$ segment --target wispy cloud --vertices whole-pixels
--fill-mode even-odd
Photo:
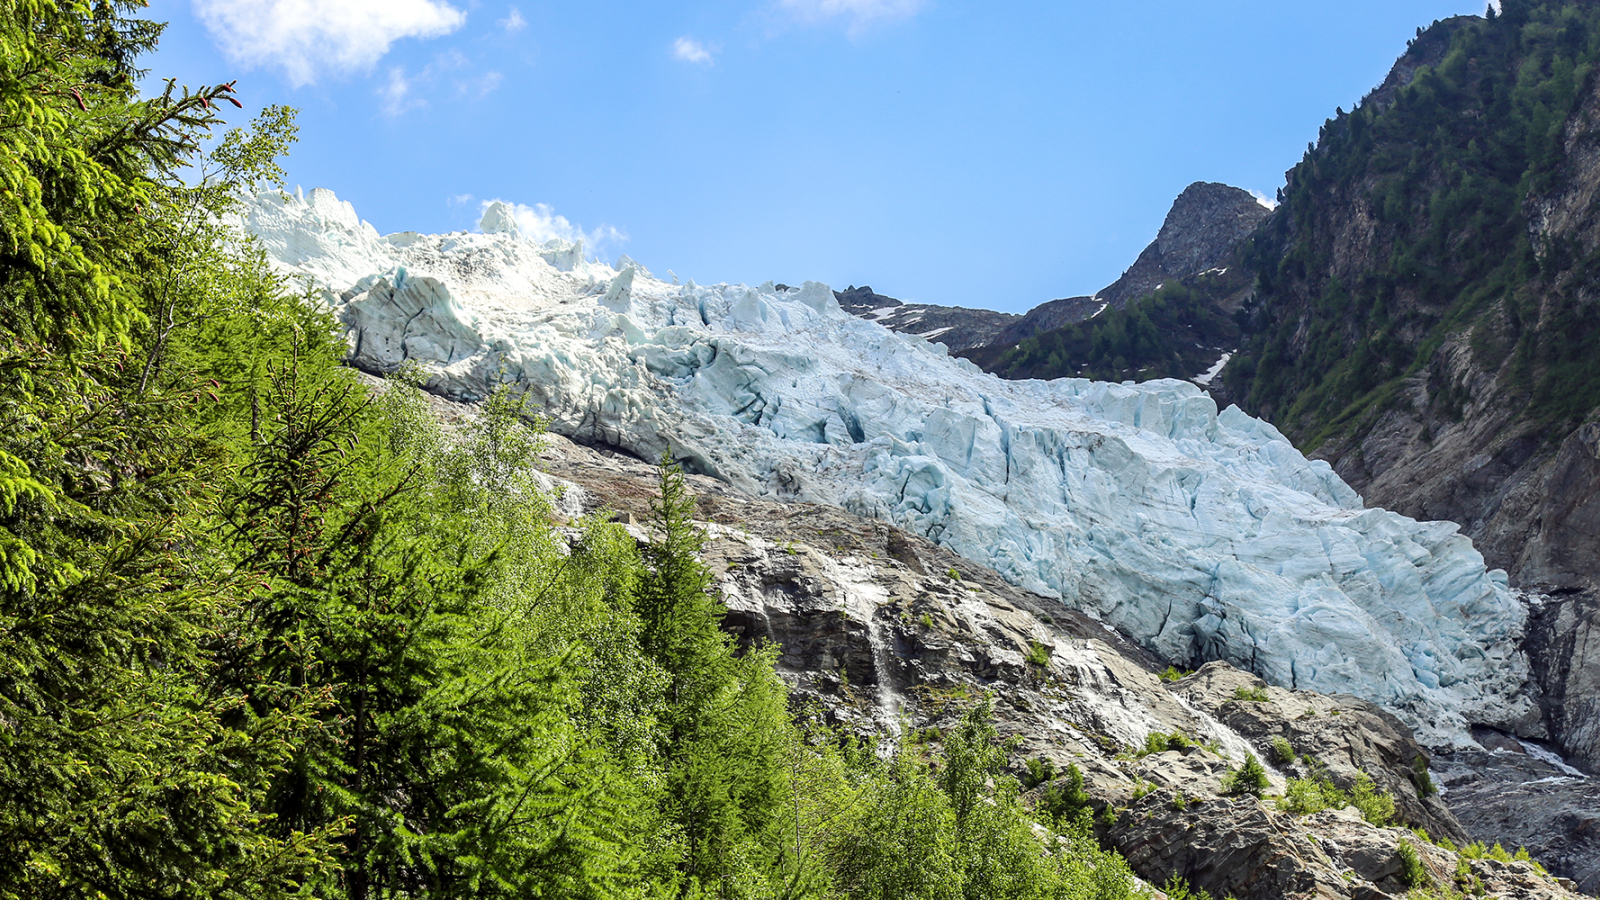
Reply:
[[[1250,189],[1249,192],[1256,200],[1260,205],[1270,210],[1275,210],[1279,205],[1278,201],[1273,197],[1266,194],[1258,190]]]
[[[502,73],[495,71],[490,71],[473,79],[461,80],[456,81],[458,94],[476,99],[484,97],[495,90],[504,81]]]
[[[515,34],[525,29],[528,23],[522,15],[517,7],[511,7],[506,18],[498,20],[497,24],[508,34]]]
[[[847,21],[850,32],[856,34],[875,22],[909,18],[919,12],[924,4],[923,0],[779,0],[779,7],[801,22],[817,23],[840,19]]]
[[[422,69],[414,73],[409,72],[403,67],[394,67],[389,70],[387,79],[375,92],[379,98],[382,113],[392,119],[412,109],[428,106],[423,94],[436,94],[441,83],[454,85],[456,96],[475,100],[483,98],[497,89],[505,78],[499,71],[490,71],[475,75],[470,73],[473,63],[456,50],[451,49],[438,54]]]
[[[392,42],[409,37],[438,37],[456,30],[466,21],[464,12],[437,0],[255,0],[192,0],[195,12],[219,47],[234,63],[247,67],[278,67],[293,86],[299,87],[316,82],[321,76],[369,69],[388,52]]]
[[[701,43],[689,37],[685,36],[677,39],[673,46],[673,54],[676,59],[694,64],[709,65],[713,63],[712,53]]]
[[[554,239],[572,242],[582,240],[589,252],[600,252],[620,245],[629,239],[625,233],[610,225],[602,225],[596,228],[587,230],[555,212],[549,204],[539,203],[531,206],[496,200],[485,200],[480,203],[480,210],[487,210],[492,203],[502,203],[509,208],[517,224],[518,230],[523,237],[539,243]]]
[[[388,79],[376,92],[379,98],[384,116],[395,117],[414,107],[426,105],[425,101],[412,95],[412,84],[403,67],[394,67],[390,69]]]

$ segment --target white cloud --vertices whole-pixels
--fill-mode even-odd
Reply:
[[[548,204],[540,203],[530,206],[495,200],[485,200],[480,203],[480,210],[486,210],[492,203],[501,202],[511,209],[519,231],[523,237],[538,243],[558,238],[569,242],[584,241],[586,249],[593,254],[628,241],[627,235],[613,226],[605,225],[587,231],[558,213]]]
[[[852,34],[858,33],[873,22],[908,18],[916,14],[923,5],[923,0],[779,0],[780,7],[799,20],[812,23],[844,18],[849,21],[849,29]]]
[[[471,202],[475,199],[473,195],[469,193],[453,195],[447,198],[448,204],[452,206],[464,205]]]
[[[375,92],[380,98],[382,111],[386,116],[395,117],[412,108],[425,105],[425,101],[414,97],[411,92],[412,84],[403,67],[395,67],[390,70],[387,82]]]
[[[280,68],[294,87],[314,83],[321,75],[368,69],[386,54],[393,41],[408,37],[436,37],[452,32],[465,22],[465,13],[436,0],[193,0],[194,11],[224,53],[236,64]]]
[[[713,61],[711,52],[701,43],[686,36],[677,38],[673,46],[673,55],[677,59],[695,64],[711,65]]]
[[[528,23],[516,7],[511,7],[507,17],[498,21],[499,26],[508,34],[514,34],[525,29]]]
[[[1270,210],[1274,210],[1280,205],[1275,198],[1255,189],[1250,189],[1249,192],[1257,201],[1262,206]]]
[[[495,90],[503,82],[503,75],[496,71],[489,71],[481,76],[468,80],[456,82],[459,95],[475,98],[483,98]]]

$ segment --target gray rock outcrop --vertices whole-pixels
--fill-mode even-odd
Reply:
[[[852,286],[843,291],[833,291],[842,309],[856,316],[878,322],[893,331],[911,335],[944,344],[953,352],[993,343],[1004,329],[1022,317],[1017,315],[984,309],[940,306],[930,304],[908,303],[874,292],[870,286]]]
[[[1166,281],[1192,276],[1224,263],[1236,246],[1270,215],[1270,210],[1247,191],[1220,183],[1198,182],[1187,187],[1174,202],[1156,238],[1120,278],[1096,295],[1117,309],[1152,292]]]

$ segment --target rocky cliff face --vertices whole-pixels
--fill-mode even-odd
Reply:
[[[881,324],[893,331],[944,344],[953,352],[994,343],[1001,331],[1022,317],[990,310],[908,303],[876,293],[868,286],[852,286],[843,291],[833,291],[841,308],[847,312]]]
[[[1120,278],[1097,294],[1097,298],[1119,308],[1153,292],[1165,282],[1192,276],[1225,264],[1235,248],[1269,216],[1271,210],[1246,191],[1225,184],[1198,182],[1186,188],[1175,201],[1156,238]]]
[[[907,304],[856,286],[836,294],[843,309],[898,331],[945,343],[953,353],[983,350],[1002,351],[1028,338],[1088,320],[1107,309],[1120,309],[1169,282],[1196,277],[1226,264],[1242,242],[1271,212],[1245,190],[1221,184],[1198,182],[1187,187],[1173,203],[1156,238],[1118,280],[1095,295],[1055,299],[1036,306],[1021,316],[978,309]]]

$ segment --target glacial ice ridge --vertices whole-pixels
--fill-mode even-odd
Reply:
[[[416,360],[429,374],[431,387],[456,399],[479,400],[505,384],[527,394],[553,430],[578,441],[619,446],[651,460],[665,452],[752,495],[833,504],[928,537],[1028,588],[1078,606],[1181,664],[1223,659],[1285,687],[1355,695],[1391,709],[1435,747],[1464,745],[1470,722],[1525,732],[1536,719],[1527,660],[1518,647],[1526,609],[1455,526],[1372,509],[1323,462],[1306,460],[1275,428],[1232,407],[1222,411],[1194,384],[1170,380],[1122,385],[1081,380],[1004,381],[930,344],[842,312],[827,286],[669,285],[624,256],[616,267],[586,258],[581,244],[522,239],[493,205],[485,212],[486,233],[380,235],[328,190],[305,197],[263,192],[252,201],[243,224],[283,271],[310,279],[347,328],[353,364],[379,372]]]

